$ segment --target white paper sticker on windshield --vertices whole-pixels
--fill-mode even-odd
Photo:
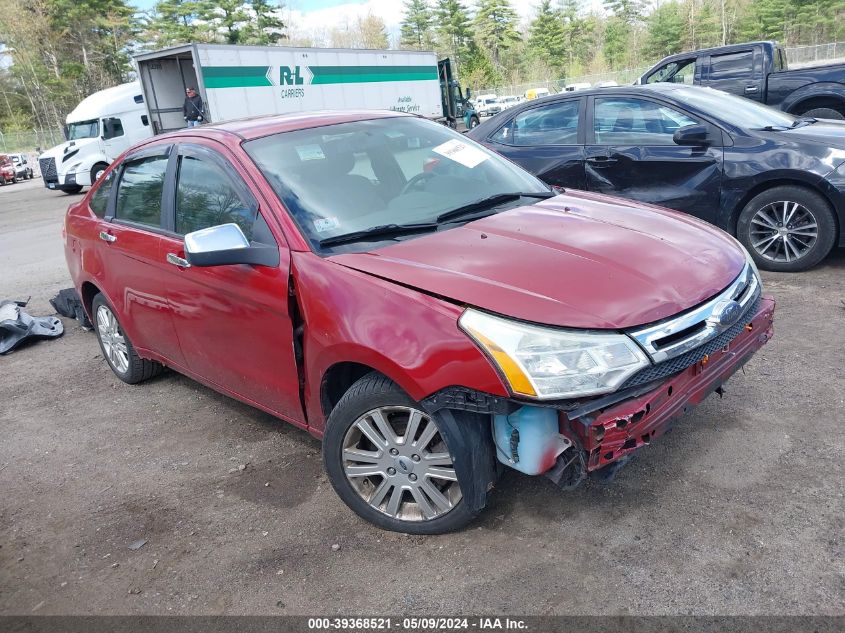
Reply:
[[[490,157],[482,151],[468,144],[456,139],[452,139],[434,148],[434,152],[461,164],[469,168],[473,168]]]
[[[320,144],[309,144],[311,145],[297,146],[295,147],[301,161],[318,160],[326,159]]]
[[[317,219],[313,221],[316,231],[320,232],[324,232],[336,229],[340,226],[338,218],[334,216],[329,217]]]

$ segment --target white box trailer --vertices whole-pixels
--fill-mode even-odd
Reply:
[[[151,122],[156,133],[184,128],[186,124],[182,111],[186,87],[195,87],[205,104],[205,119],[212,123],[255,116],[321,110],[383,109],[415,113],[428,118],[471,127],[478,123],[478,117],[452,77],[449,60],[438,61],[435,53],[410,51],[304,48],[268,46],[215,45],[197,43],[135,56]]]

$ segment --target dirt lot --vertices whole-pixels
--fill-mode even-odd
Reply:
[[[0,614],[313,614],[317,613],[698,614],[845,614],[845,440],[845,306],[845,254],[841,250],[822,267],[801,275],[764,274],[766,291],[777,298],[776,337],[727,387],[723,401],[714,395],[620,473],[610,487],[592,483],[565,495],[545,480],[507,473],[483,516],[465,532],[441,537],[413,537],[383,532],[357,519],[336,497],[322,471],[318,442],[305,433],[171,373],[138,387],[118,382],[101,358],[95,337],[67,319],[64,338],[35,344],[0,359]],[[69,283],[59,236],[63,212],[73,197],[43,189],[38,180],[0,189],[0,298],[32,299],[29,309],[35,315],[51,314],[48,299]],[[143,538],[147,542],[135,551],[127,546]]]

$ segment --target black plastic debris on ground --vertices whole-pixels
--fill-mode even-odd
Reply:
[[[83,328],[87,330],[93,328],[93,326],[84,310],[83,304],[75,288],[62,289],[55,297],[49,301],[58,314],[69,318],[73,318],[80,322]]]
[[[22,310],[27,302],[5,300],[0,302],[0,355],[8,353],[25,343],[44,338],[54,338],[62,335],[64,330],[62,322],[57,317],[33,317]]]

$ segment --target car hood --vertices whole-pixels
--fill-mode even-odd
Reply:
[[[365,252],[330,256],[331,261],[457,302],[522,320],[565,327],[608,329],[625,328],[658,321],[688,309],[716,295],[738,276],[745,264],[745,254],[735,240],[717,228],[680,213],[597,194],[570,192],[537,204],[516,208],[462,226]]]
[[[784,130],[780,132],[784,137],[794,141],[800,141],[809,142],[838,149],[845,149],[845,121],[819,119],[817,122],[810,125],[806,125],[793,129]]]

